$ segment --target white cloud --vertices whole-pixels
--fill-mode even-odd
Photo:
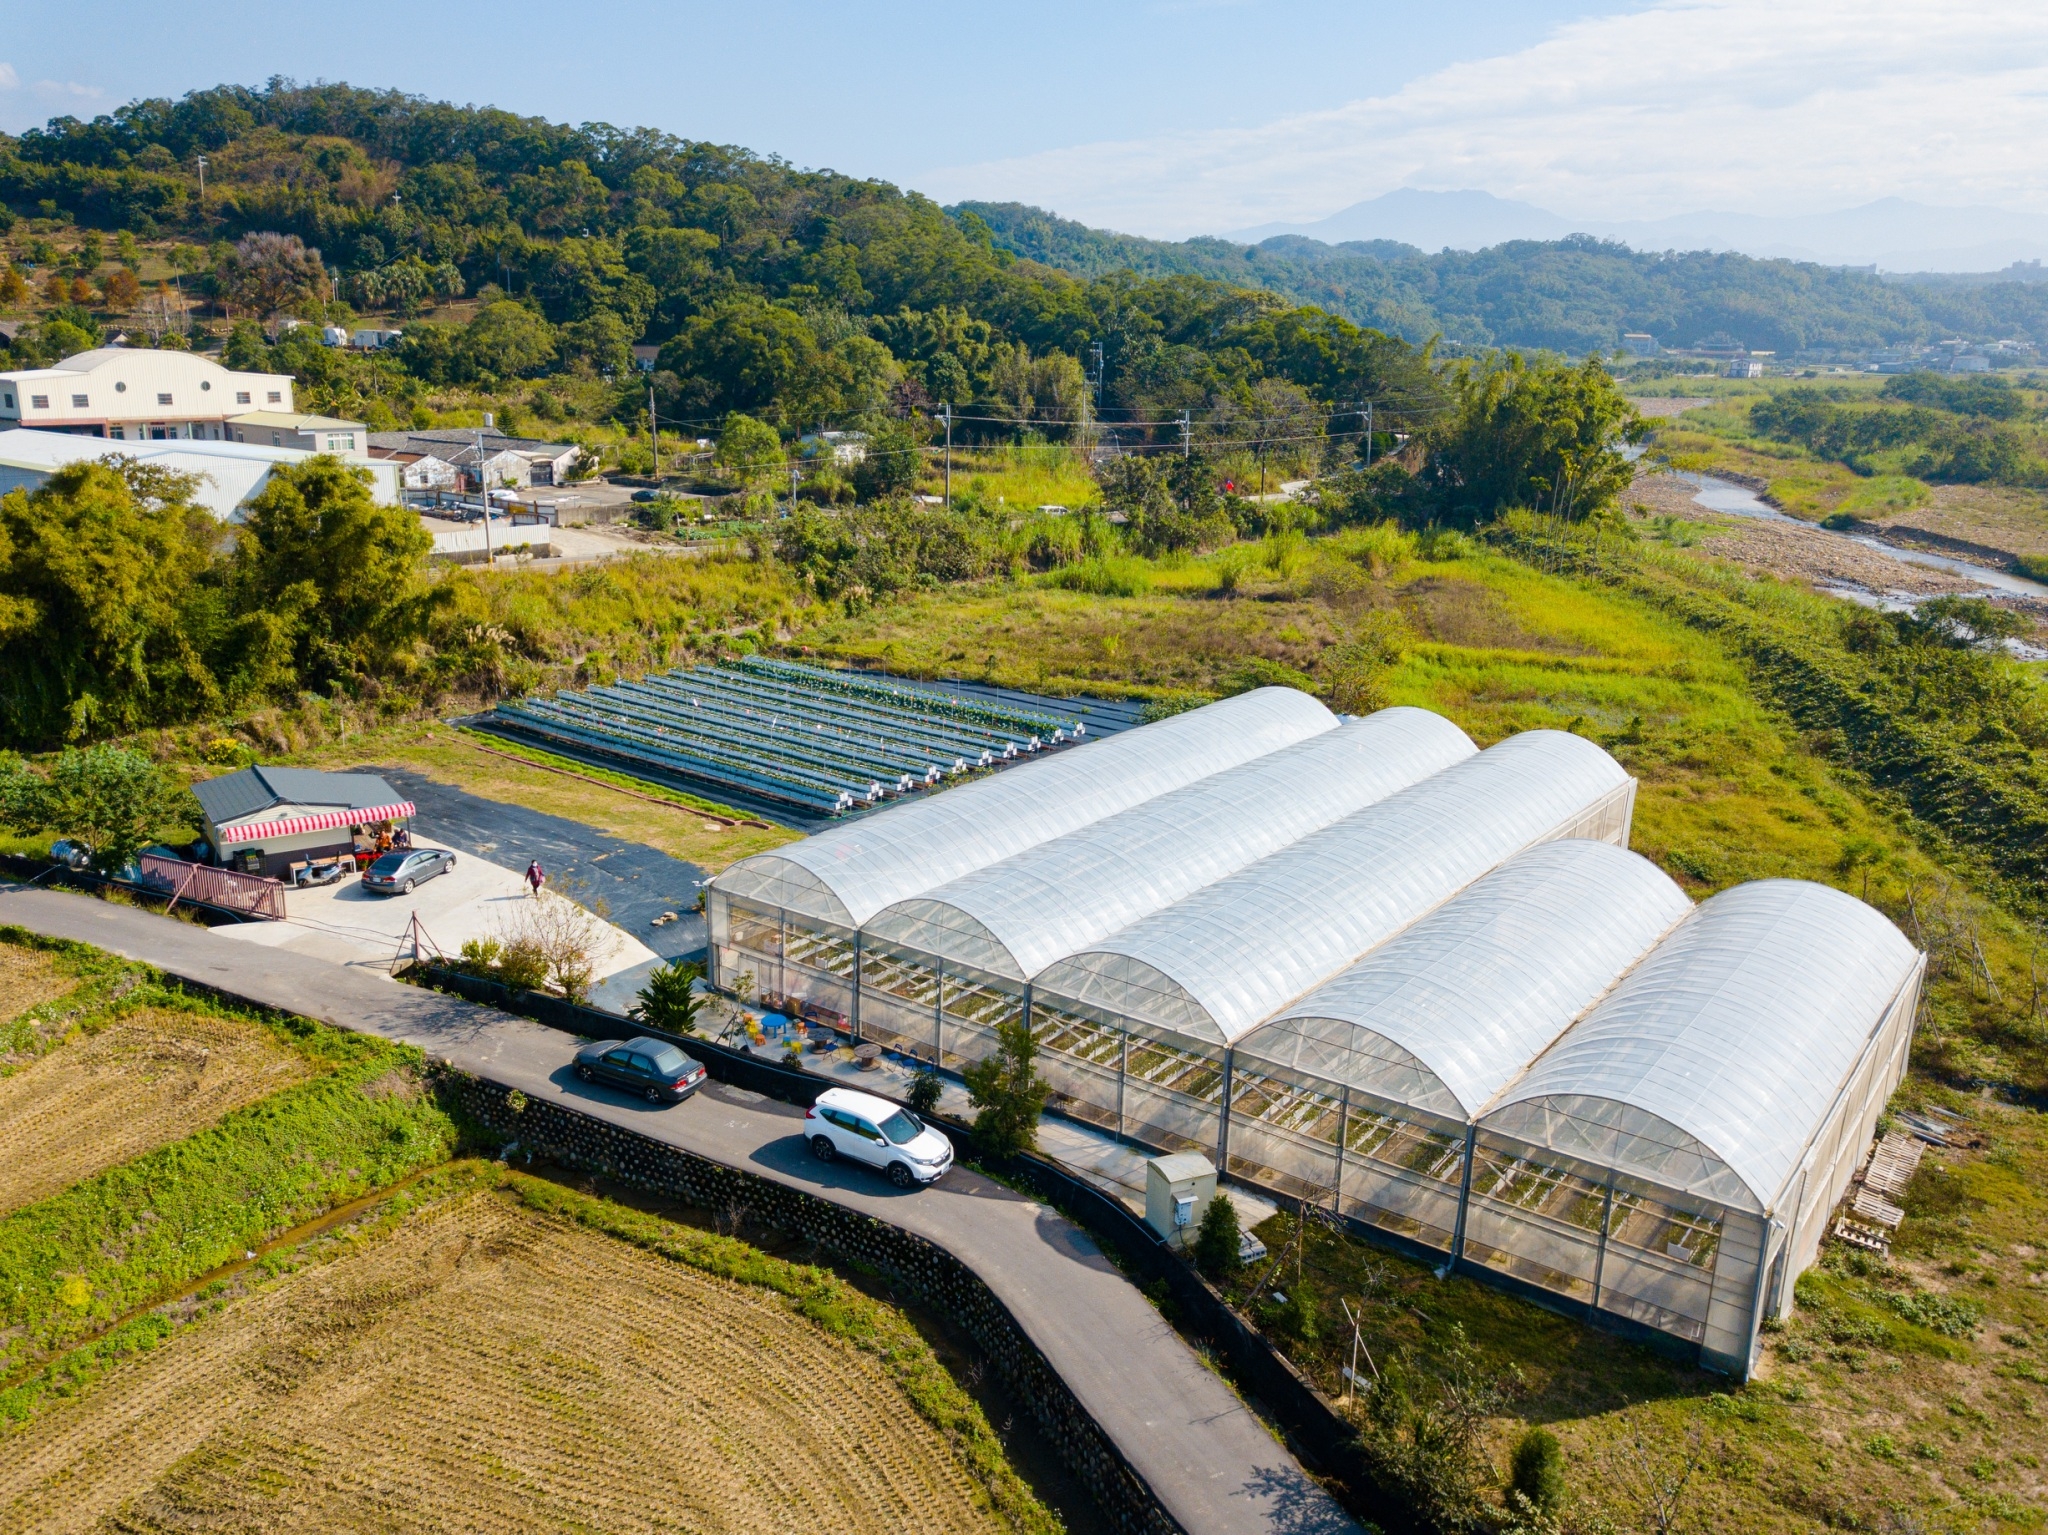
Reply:
[[[1396,187],[1479,188],[1588,218],[1648,217],[1705,207],[1784,213],[1840,208],[1891,194],[1948,206],[1976,201],[2048,211],[2048,6],[2004,0],[1663,0],[1635,13],[1574,21],[1527,50],[1447,67],[1383,95],[1246,129],[1222,129],[1084,146],[940,171],[918,179],[935,197],[1029,200],[1097,225],[1170,236],[1319,217]]]
[[[19,84],[19,78],[17,72],[11,64],[0,60],[0,88],[9,90],[17,88]]]

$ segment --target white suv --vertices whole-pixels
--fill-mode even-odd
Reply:
[[[815,1156],[825,1163],[843,1158],[884,1169],[900,1189],[934,1182],[953,1165],[952,1144],[943,1134],[923,1124],[915,1115],[884,1099],[849,1089],[827,1088],[807,1112],[804,1133]]]

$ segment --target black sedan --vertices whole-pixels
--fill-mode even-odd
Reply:
[[[444,849],[419,849],[410,851],[391,851],[377,858],[361,875],[363,888],[379,894],[410,893],[416,885],[451,870],[456,865],[456,854]]]
[[[691,1096],[706,1080],[705,1067],[668,1042],[648,1037],[639,1037],[625,1041],[594,1041],[579,1049],[574,1062],[577,1075],[586,1082],[603,1082],[635,1092],[652,1102],[679,1102]]]

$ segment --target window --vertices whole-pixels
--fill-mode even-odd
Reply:
[[[49,397],[44,395],[36,395],[31,397],[31,406],[35,409],[49,409]]]
[[[4,404],[6,408],[12,409],[15,405],[15,397],[10,393],[4,396]]]
[[[267,394],[267,402],[274,404],[282,403],[282,395],[280,391],[269,391]]]
[[[169,393],[158,393],[156,398],[158,406],[169,406],[173,404],[173,396]]]
[[[272,444],[275,446],[282,446],[282,437],[280,432],[272,432]]]
[[[71,404],[74,409],[83,409],[89,407],[89,396],[82,394],[72,394],[71,399]]]
[[[235,398],[237,404],[246,405],[251,404],[251,394],[247,391],[237,391]]]

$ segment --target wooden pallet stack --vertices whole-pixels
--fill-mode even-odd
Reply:
[[[1889,1254],[1891,1237],[1906,1216],[1900,1202],[1924,1152],[1926,1143],[1917,1135],[1892,1132],[1884,1136],[1852,1188],[1849,1210],[1839,1217],[1833,1234],[1845,1243],[1883,1255]]]

